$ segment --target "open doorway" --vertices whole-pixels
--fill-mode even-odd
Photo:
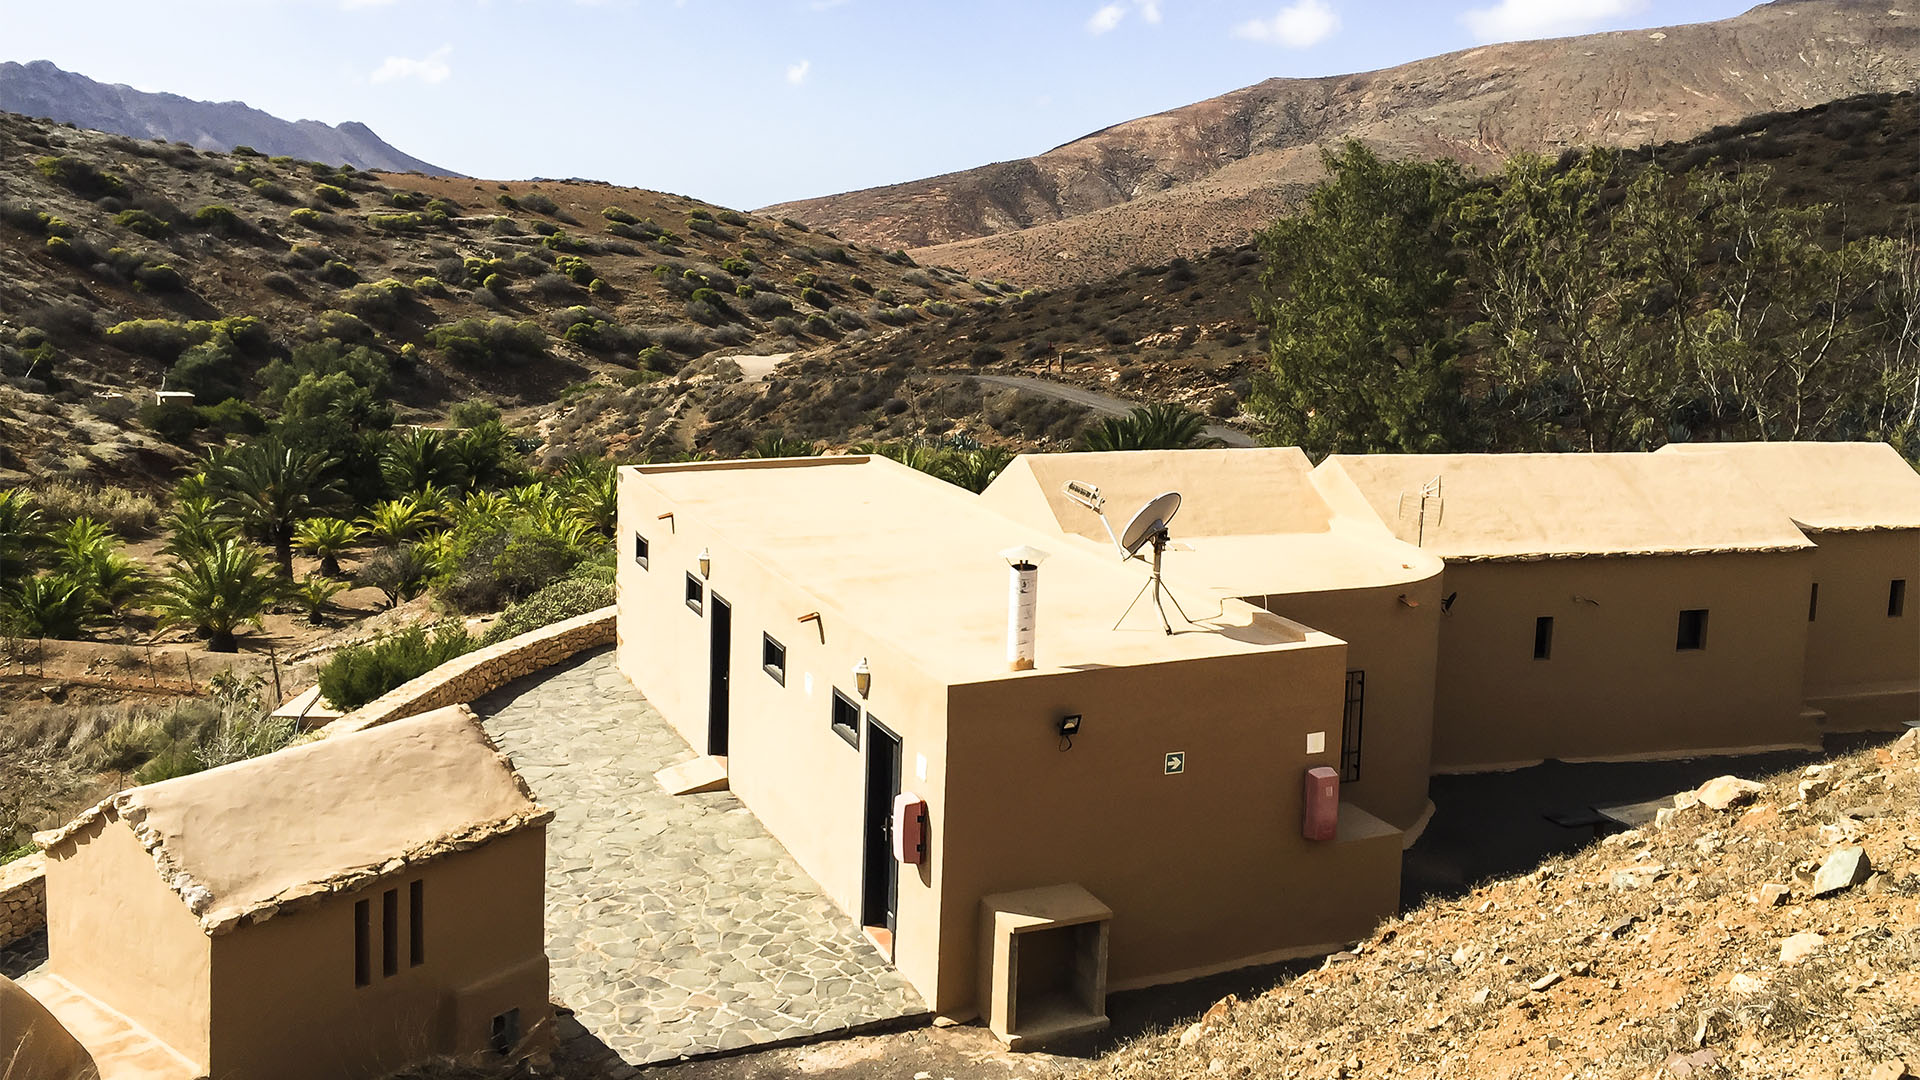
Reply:
[[[730,713],[731,606],[717,594],[712,594],[710,609],[710,650],[711,662],[707,751],[708,755],[725,756],[728,752]]]
[[[897,925],[899,863],[893,858],[893,803],[901,791],[902,745],[899,737],[867,715],[867,732],[863,856],[862,921],[869,933],[891,957]]]

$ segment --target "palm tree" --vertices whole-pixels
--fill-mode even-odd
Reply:
[[[98,558],[115,550],[119,539],[103,524],[83,515],[54,530],[50,537],[56,569],[79,581]]]
[[[590,530],[604,538],[612,537],[617,521],[618,495],[617,476],[610,463],[601,462],[600,467],[579,472],[563,478],[562,501],[565,507]]]
[[[1014,458],[1012,451],[999,447],[982,447],[976,449],[952,452],[945,456],[938,474],[948,481],[975,493],[984,491]]]
[[[453,450],[444,432],[429,428],[421,428],[392,438],[381,460],[382,471],[393,490],[404,493],[416,491],[430,484],[445,487],[460,487],[466,478],[466,470],[461,456]]]
[[[751,458],[782,458],[819,456],[820,451],[818,444],[786,436],[785,432],[769,432],[759,437],[744,456]]]
[[[1083,432],[1082,440],[1087,450],[1100,451],[1180,449],[1192,447],[1201,441],[1206,425],[1204,417],[1181,406],[1172,404],[1157,404],[1133,408],[1127,417],[1107,417]]]
[[[278,596],[281,588],[256,548],[239,540],[225,537],[195,556],[175,560],[157,590],[157,605],[162,614],[162,625],[190,624],[207,639],[209,652],[237,652],[236,631],[246,625],[258,625],[260,615]]]
[[[37,563],[39,553],[47,544],[45,520],[26,490],[15,488],[0,492],[0,590],[28,575]]]
[[[192,556],[210,548],[216,541],[237,536],[238,523],[224,514],[219,501],[203,494],[180,498],[162,525],[170,537],[161,552],[175,558]]]
[[[405,497],[384,501],[374,505],[360,523],[366,534],[388,548],[396,548],[414,537],[428,526],[432,519],[412,498]]]
[[[299,520],[344,501],[339,481],[326,475],[337,459],[287,446],[270,439],[245,446],[222,457],[209,471],[209,482],[219,489],[242,521],[271,546],[282,576],[291,581],[293,536]]]
[[[320,559],[320,573],[329,577],[340,578],[339,556],[358,543],[365,531],[358,525],[345,519],[332,517],[316,517],[303,520],[295,532],[294,543],[302,551]]]
[[[152,581],[140,564],[112,547],[93,552],[88,562],[76,569],[73,576],[84,584],[98,607],[106,612],[124,615],[127,610],[141,606],[149,593]]]
[[[315,574],[309,574],[293,587],[289,595],[299,603],[306,612],[310,622],[317,625],[323,623],[326,610],[330,607],[334,596],[348,587],[346,582]]]
[[[13,632],[21,636],[66,639],[79,638],[99,617],[99,606],[85,582],[57,573],[47,573],[25,579],[19,588],[6,597],[4,607]]]
[[[468,489],[490,489],[502,487],[515,482],[525,475],[513,437],[498,420],[490,420],[462,431],[448,443],[449,452],[459,461]]]

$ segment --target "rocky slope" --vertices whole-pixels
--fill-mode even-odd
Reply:
[[[1920,1062],[1920,731],[1892,743],[1756,783],[1724,777],[1680,797],[1649,826],[1616,834],[1579,853],[1389,920],[1371,939],[1252,1000],[1223,999],[1193,1024],[1133,1044],[1089,1070],[1089,1076],[1120,1080],[1142,1077],[1474,1077],[1801,1078],[1905,1080]]]
[[[432,423],[466,397],[487,399],[530,427],[600,390],[646,387],[657,417],[567,445],[592,451],[695,450],[706,423],[681,422],[684,381],[665,378],[731,354],[809,351],[953,314],[1011,291],[778,222],[663,193],[584,182],[494,182],[366,172],[280,158],[217,153],[63,127],[0,112],[0,484],[77,472],[91,479],[157,480],[212,432],[168,439],[138,418],[166,377],[181,389],[181,353],[225,317],[257,317],[266,333],[235,388],[257,402],[259,368],[301,343],[325,337],[372,346],[392,361],[402,421]],[[835,434],[860,438],[889,399],[837,382],[803,394]],[[437,329],[525,326],[529,347],[489,358],[460,342],[435,345]],[[244,430],[244,409],[224,417],[228,430]],[[777,430],[783,417],[761,412],[754,423]]]
[[[123,84],[106,84],[60,68],[45,60],[28,63],[0,62],[0,110],[127,136],[187,143],[200,150],[230,150],[236,146],[249,146],[266,154],[372,170],[458,175],[395,149],[364,124],[351,121],[335,126],[312,120],[287,121],[237,101],[204,102],[168,93],[144,92]]]
[[[1122,123],[1034,157],[901,184],[769,207],[767,212],[795,216],[878,246],[926,249],[925,258],[1041,286],[1091,280],[1125,268],[1244,242],[1251,231],[1291,204],[1318,175],[1320,149],[1354,137],[1391,155],[1450,156],[1482,169],[1519,150],[1554,152],[1578,144],[1637,146],[1687,138],[1755,114],[1795,109],[1850,95],[1911,88],[1920,76],[1920,13],[1865,0],[1782,1],[1719,22],[1487,46],[1366,73],[1316,79],[1276,79],[1162,114]]]

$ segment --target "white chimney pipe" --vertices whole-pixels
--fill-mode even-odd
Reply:
[[[1010,670],[1017,671],[1033,670],[1035,666],[1038,566],[1049,556],[1046,552],[1027,546],[1019,546],[1000,552],[1010,567],[1009,589],[1007,656]]]

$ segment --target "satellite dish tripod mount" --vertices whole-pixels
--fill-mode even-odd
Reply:
[[[1146,503],[1134,516],[1121,535],[1115,536],[1103,512],[1104,500],[1096,486],[1070,480],[1064,487],[1065,494],[1073,501],[1092,510],[1097,514],[1124,560],[1138,557],[1140,549],[1150,544],[1152,549],[1150,576],[1112,627],[1117,630],[1141,599],[1150,592],[1164,632],[1171,636],[1173,629],[1164,604],[1170,602],[1187,625],[1196,625],[1179,604],[1176,596],[1165,586],[1162,574],[1163,557],[1170,538],[1168,525],[1180,507],[1181,497],[1177,492],[1165,492]]]

